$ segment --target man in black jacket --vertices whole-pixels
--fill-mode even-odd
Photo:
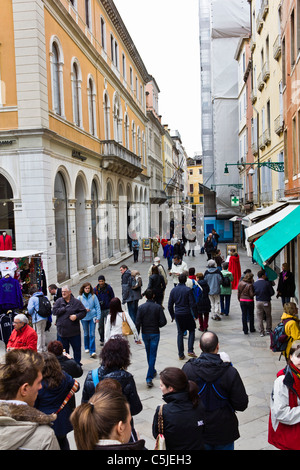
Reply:
[[[195,319],[197,307],[193,293],[193,290],[185,285],[187,278],[186,274],[182,273],[179,276],[179,284],[171,290],[168,303],[168,309],[173,322],[175,318],[177,329],[177,341],[179,360],[185,360],[183,339],[185,331],[189,331],[188,344],[188,356],[192,357],[196,357],[194,350],[194,344],[196,324]]]
[[[144,342],[147,356],[148,366],[148,370],[146,378],[147,387],[151,388],[153,384],[152,380],[156,375],[155,365],[160,337],[160,328],[166,325],[167,321],[162,306],[158,304],[154,301],[154,295],[152,289],[148,289],[144,292],[147,299],[145,303],[138,307],[136,322],[137,331],[140,332],[140,327],[142,330],[142,338]]]
[[[56,300],[53,307],[53,315],[57,316],[56,324],[57,330],[58,340],[61,341],[66,352],[69,353],[69,347],[72,345],[75,361],[80,364],[81,358],[81,338],[80,321],[86,316],[87,312],[86,308],[83,305],[80,300],[76,299],[68,286],[62,286],[62,297]]]
[[[238,427],[238,421],[236,415],[236,411],[244,411],[248,406],[248,396],[238,371],[234,368],[230,362],[223,361],[218,353],[219,351],[219,343],[217,335],[212,332],[204,332],[200,339],[200,347],[202,351],[201,355],[197,359],[192,359],[185,364],[182,369],[190,380],[196,382],[199,388],[199,395],[203,403],[206,413],[206,418],[204,436],[205,450],[234,450],[234,441],[240,437]]]

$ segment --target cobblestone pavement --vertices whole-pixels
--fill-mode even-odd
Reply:
[[[241,313],[236,291],[232,291],[230,315],[219,321],[209,320],[209,329],[218,335],[220,343],[220,351],[225,351],[240,374],[249,397],[249,405],[246,411],[237,413],[239,423],[240,437],[235,443],[235,450],[275,450],[267,441],[267,436],[270,394],[276,374],[285,364],[284,358],[279,361],[279,354],[271,351],[269,347],[270,341],[269,336],[260,337],[258,331],[245,336],[242,330]],[[159,372],[164,368],[170,366],[182,368],[183,362],[178,359],[176,339],[177,335],[175,322],[171,323],[171,319],[167,309],[167,302],[173,283],[169,281],[166,289],[164,305],[168,324],[161,329],[161,334],[156,365],[158,376],[153,380],[154,385],[151,389],[147,389],[146,382],[147,363],[144,345],[136,345],[131,336],[129,340],[131,344],[132,360],[129,370],[134,376],[138,392],[143,404],[143,411],[134,418],[135,426],[141,438],[145,439],[148,450],[154,449],[154,440],[152,436],[152,421],[156,407],[162,403],[162,395],[159,386]],[[95,287],[99,273],[105,275],[107,283],[111,284],[117,297],[121,297],[120,273],[119,268],[122,263],[126,264],[131,269],[138,269],[143,277],[144,289],[147,285],[147,275],[150,264],[149,260],[142,262],[142,257],[140,252],[139,262],[134,264],[132,256],[118,264],[107,267],[94,275],[85,278],[76,286],[71,287],[73,294],[77,297],[79,289],[83,282],[88,281]],[[195,257],[189,256],[184,257],[188,267],[195,267],[197,272],[204,272],[207,264],[206,255],[201,255],[198,250]],[[92,359],[85,353],[82,344],[82,359],[84,374],[79,380],[82,387],[88,371],[98,366],[99,358]],[[254,274],[260,269],[258,265],[253,265],[243,249],[239,250],[242,272],[247,268],[251,268]],[[279,322],[282,312],[281,302],[273,296],[272,305],[273,327]],[[196,354],[200,354],[199,344],[200,332],[196,329],[195,350]],[[55,338],[57,329],[53,325],[48,335],[48,342]],[[73,433],[69,433],[69,440],[72,449],[76,449]],[[81,390],[76,395],[76,404],[81,403]],[[225,257],[226,245],[222,243],[219,247]],[[97,355],[100,351],[99,335],[97,331]],[[167,264],[163,257],[160,249],[162,263],[167,269]],[[0,354],[4,352],[4,345],[0,341]],[[187,343],[185,339],[185,353],[187,353]]]

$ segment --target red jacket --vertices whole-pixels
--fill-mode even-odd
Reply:
[[[5,239],[2,234],[0,237],[0,250],[12,250],[12,239],[10,235],[6,234]]]
[[[11,348],[20,349],[31,349],[37,352],[37,334],[33,328],[26,324],[22,329],[18,331],[14,329],[12,332],[7,345],[7,349]]]
[[[271,411],[269,415],[268,438],[268,442],[272,445],[281,450],[300,450],[300,422],[292,425],[290,425],[279,422],[276,432],[273,428],[271,417]],[[297,394],[290,387],[292,385],[290,382],[289,390],[289,404],[290,408],[298,407]],[[277,377],[285,374],[285,368],[277,373]]]

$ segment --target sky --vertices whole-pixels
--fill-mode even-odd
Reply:
[[[142,0],[113,0],[131,37],[144,63],[149,74],[154,77],[160,90],[159,101],[159,113],[162,117],[162,125],[167,124],[170,130],[178,130],[181,136],[182,142],[189,157],[201,153],[201,117],[200,62],[198,0]]]

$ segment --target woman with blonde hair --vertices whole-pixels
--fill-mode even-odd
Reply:
[[[283,353],[287,361],[290,355],[290,350],[292,345],[294,341],[300,340],[300,330],[297,305],[293,302],[288,302],[283,305],[284,311],[281,317],[281,321],[284,323],[285,329],[285,333],[287,337],[287,347]]]
[[[131,434],[131,415],[129,405],[124,395],[118,391],[112,390],[113,391],[104,390],[93,395],[87,403],[83,403],[75,409],[71,416],[71,422],[73,426],[76,445],[78,450],[109,450],[113,451],[124,450],[143,450],[145,442],[143,439],[136,442],[129,442]]]

